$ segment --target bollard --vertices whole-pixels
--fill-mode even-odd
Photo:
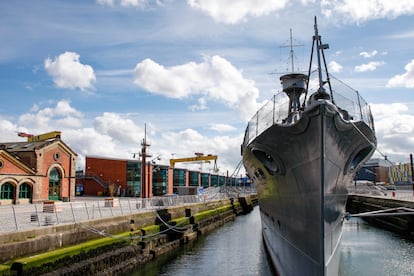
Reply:
[[[395,197],[395,191],[392,191],[392,197]]]

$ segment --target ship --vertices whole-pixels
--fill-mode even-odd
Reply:
[[[339,275],[340,245],[343,224],[346,217],[345,207],[349,188],[352,187],[355,174],[372,155],[376,148],[376,140],[373,117],[369,106],[359,93],[329,73],[325,56],[325,52],[329,47],[328,43],[323,45],[315,16],[311,54],[307,74],[298,72],[288,72],[280,76],[282,92],[276,94],[264,105],[259,109],[248,123],[241,147],[241,152],[246,173],[254,184],[258,195],[264,245],[278,275]]]

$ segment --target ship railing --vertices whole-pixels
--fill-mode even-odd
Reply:
[[[282,123],[283,120],[287,118],[288,114],[289,99],[284,92],[280,92],[276,94],[267,102],[260,108],[248,123],[245,134],[244,141],[244,145],[246,145],[256,137],[264,131],[271,126],[275,124]]]
[[[249,122],[246,129],[243,143],[243,147],[248,145],[253,139],[262,133],[271,126],[275,124],[281,124],[286,120],[289,114],[288,105],[289,107],[289,98],[284,92],[280,92],[275,95],[259,109]],[[336,88],[332,92],[333,103],[342,110],[346,111],[347,115],[345,119],[353,122],[364,121],[370,128],[374,130],[374,123],[370,108],[366,101],[361,96],[358,92],[335,78],[331,76],[331,85]],[[308,95],[310,95],[318,89],[314,88],[309,90]],[[303,102],[303,94],[300,101]]]
[[[377,184],[367,181],[355,181],[354,186],[348,188],[349,195],[358,195],[366,197],[375,197],[385,199],[390,199],[402,201],[414,201],[414,191],[411,184],[405,185],[401,185]]]
[[[333,98],[334,104],[342,109],[347,111],[350,116],[350,120],[353,122],[361,121],[366,123],[370,128],[374,130],[374,124],[372,115],[370,107],[366,101],[362,97],[357,90],[355,90],[331,75],[330,76],[330,81],[333,88],[334,86],[333,94]]]

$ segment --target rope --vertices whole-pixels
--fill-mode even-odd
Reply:
[[[370,141],[362,131],[356,126],[354,122],[350,121],[350,122],[352,125],[361,135],[372,147],[382,155],[383,155],[382,152],[379,151],[377,147],[377,145]]]
[[[369,217],[388,216],[395,216],[410,215],[414,215],[414,209],[405,207],[399,207],[395,208],[389,208],[389,209],[373,211],[360,213],[356,214],[352,214],[346,213],[345,218],[348,219],[352,217]],[[399,211],[405,211],[403,212],[397,212]]]
[[[105,237],[113,238],[114,239],[125,240],[138,239],[152,237],[166,232],[170,230],[172,230],[180,233],[184,233],[185,231],[180,229],[186,229],[184,228],[179,228],[179,230],[176,230],[181,223],[174,226],[167,223],[161,218],[157,212],[154,213],[156,213],[156,217],[159,218],[162,223],[167,226],[167,229],[160,231],[159,232],[147,235],[136,235],[128,237],[120,237],[116,235],[110,234],[105,232],[105,230],[100,230],[96,228],[86,224],[83,224],[79,223],[80,226],[85,229],[95,234]]]
[[[377,152],[384,158],[384,160],[388,161],[391,165],[393,165],[393,161],[392,163],[390,160],[388,160],[387,156],[378,149],[377,145],[376,145],[369,140],[363,133],[355,124],[354,122],[350,121],[350,122],[353,126],[361,135],[375,150]],[[397,166],[396,168],[401,174],[402,172]]]
[[[161,216],[159,216],[158,212],[155,212],[158,219],[166,226],[170,229],[176,232],[181,233],[182,233],[186,232],[187,228],[186,227],[178,228],[178,227],[181,223],[180,224],[172,225],[169,224],[162,219]],[[175,229],[177,228],[178,230]]]

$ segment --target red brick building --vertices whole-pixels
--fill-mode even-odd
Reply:
[[[147,197],[169,195],[176,193],[181,194],[197,194],[199,187],[207,188],[212,186],[235,185],[236,181],[234,177],[230,183],[229,178],[222,175],[204,173],[178,168],[173,168],[166,165],[158,165],[151,162],[146,162],[144,173],[142,169],[142,162],[137,160],[131,160],[86,156],[85,172],[77,172],[77,195],[85,194],[83,195],[124,196],[130,196]],[[145,175],[145,181],[143,181],[142,175]],[[145,183],[145,188],[142,187],[142,183]]]
[[[77,179],[78,190],[83,192],[86,195],[125,196],[129,196],[150,197],[156,195],[172,194],[172,169],[165,166],[156,166],[148,162],[145,167],[145,181],[141,181],[143,173],[140,161],[135,160],[113,159],[109,158],[91,157],[86,156],[85,174],[78,174]],[[146,188],[142,190],[142,183],[145,183]],[[144,190],[145,195],[141,195]]]
[[[58,138],[45,141],[19,142],[0,143],[0,205],[19,204],[49,200],[58,200],[69,201],[75,194],[76,164],[77,154]]]

